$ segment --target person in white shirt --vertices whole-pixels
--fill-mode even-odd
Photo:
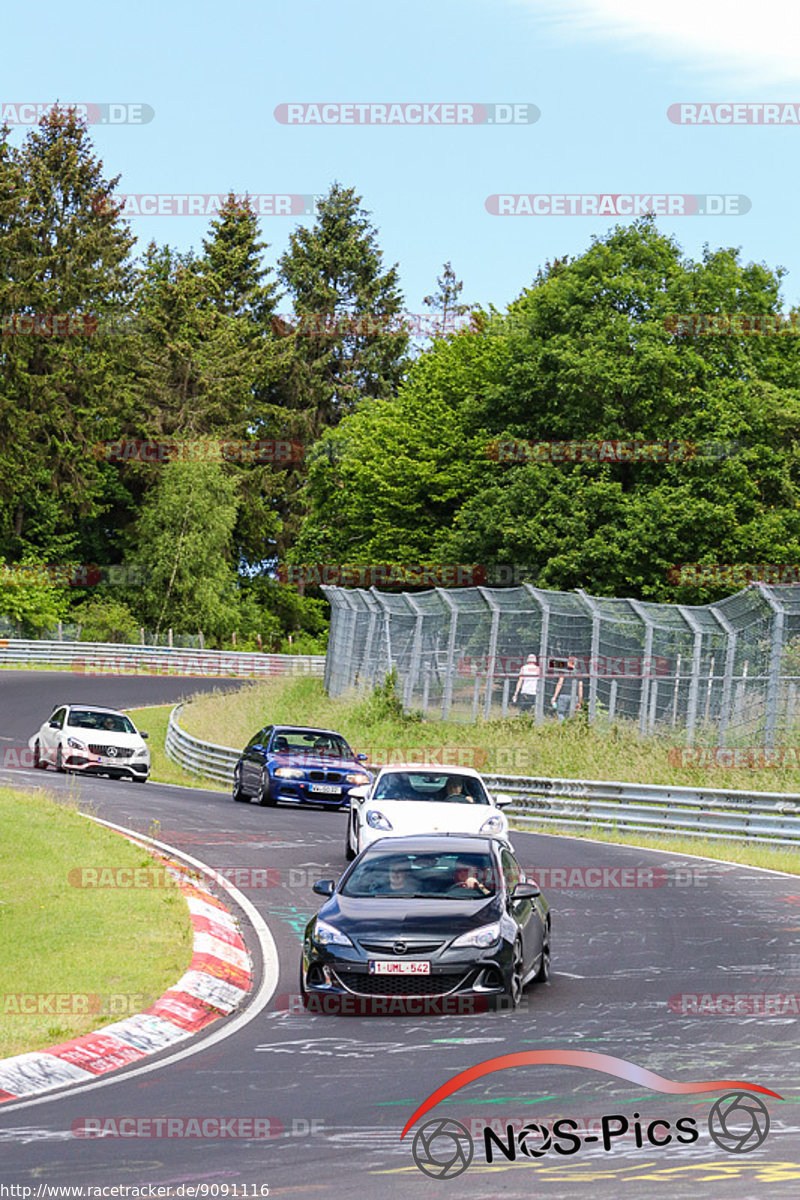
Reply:
[[[531,709],[535,704],[538,685],[541,669],[535,654],[529,654],[520,671],[512,703],[517,703],[521,695],[521,700],[519,706],[522,712]]]

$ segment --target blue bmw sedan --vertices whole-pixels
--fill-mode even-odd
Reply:
[[[282,801],[298,804],[310,804],[339,808],[348,806],[350,788],[370,784],[373,778],[363,765],[364,755],[356,755],[341,735],[331,730],[281,725],[270,725],[259,731],[248,743],[234,768],[233,799],[238,802],[248,802],[254,797],[261,805],[273,806]]]

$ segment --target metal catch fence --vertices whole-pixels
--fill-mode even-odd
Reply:
[[[777,737],[790,737],[796,732],[800,686],[800,585],[755,585],[707,606],[685,606],[544,590],[528,584],[509,588],[439,588],[414,594],[324,587],[333,612],[324,680],[330,695],[373,688],[392,670],[397,671],[405,710],[466,721],[510,716],[528,706],[538,722],[571,716],[584,703],[590,722],[634,721],[642,735],[657,733],[683,737],[686,744],[775,746]],[[514,704],[522,667],[535,654],[538,673],[535,695],[524,688]]]

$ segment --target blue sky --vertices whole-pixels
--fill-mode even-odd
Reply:
[[[657,223],[696,258],[705,244],[742,247],[743,258],[789,269],[783,292],[787,305],[800,303],[800,241],[797,232],[799,126],[687,127],[669,123],[666,108],[678,101],[800,101],[800,7],[795,0],[760,0],[742,12],[723,0],[671,0],[656,13],[636,0],[416,0],[388,6],[359,0],[293,5],[240,0],[236,6],[202,2],[121,6],[87,0],[77,7],[45,0],[32,9],[13,5],[4,12],[2,101],[138,102],[152,106],[156,117],[146,125],[92,126],[93,141],[109,175],[121,174],[124,193],[325,193],[334,179],[358,190],[377,227],[386,262],[399,263],[407,310],[418,311],[448,258],[465,285],[462,300],[501,307],[518,295],[548,258],[580,252],[616,221],[604,216],[491,216],[483,205],[491,193],[635,193],[744,194],[753,202],[746,216],[662,216]],[[542,110],[536,124],[509,126],[286,126],[274,119],[275,106],[291,101],[528,102]],[[208,221],[194,216],[133,217],[131,225],[143,248],[151,238],[184,249],[200,246]],[[297,217],[272,216],[261,221],[271,263],[284,248]]]

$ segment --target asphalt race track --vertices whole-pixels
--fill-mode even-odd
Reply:
[[[154,1070],[122,1072],[81,1090],[0,1108],[0,1184],[39,1185],[152,1186],[178,1195],[259,1196],[304,1198],[479,1197],[663,1197],[698,1200],[795,1197],[800,1193],[797,1016],[674,1011],[682,994],[797,994],[800,882],[778,874],[560,837],[515,834],[516,851],[527,869],[538,873],[553,913],[553,979],[546,987],[527,987],[519,1011],[449,1016],[329,1016],[304,1012],[297,999],[300,931],[322,901],[311,892],[312,882],[343,871],[344,814],[239,805],[220,792],[5,770],[2,781],[76,795],[97,816],[146,834],[159,821],[159,839],[219,870],[241,869],[233,879],[265,919],[277,947],[280,968],[271,1000],[255,1018],[205,1050],[198,1034],[199,1050]],[[772,1125],[758,1149],[737,1154],[718,1147],[707,1131],[708,1112],[721,1093],[670,1095],[578,1065],[520,1065],[473,1081],[422,1119],[402,1142],[401,1129],[428,1095],[460,1071],[499,1055],[538,1050],[590,1051],[618,1057],[675,1081],[739,1080],[762,1085],[785,1098],[765,1097]],[[51,701],[72,698],[129,706],[163,702],[221,682],[154,678],[78,678],[41,672],[0,673],[0,733],[8,742],[25,742],[49,713]],[[74,1137],[72,1123],[86,1119],[157,1118],[270,1119],[270,1137]],[[474,1159],[459,1178],[435,1180],[419,1171],[410,1152],[415,1130],[433,1118],[455,1119],[474,1135]],[[595,1136],[570,1155],[559,1155],[540,1130],[530,1134],[533,1152],[486,1162],[483,1127],[493,1121],[499,1136],[507,1125],[548,1124],[571,1117],[582,1134]],[[655,1121],[674,1122],[694,1117],[699,1135],[693,1143],[656,1145],[634,1133]],[[599,1121],[625,1116],[629,1135],[614,1138],[607,1152],[598,1137]],[[246,924],[244,934],[258,967],[261,948]]]

